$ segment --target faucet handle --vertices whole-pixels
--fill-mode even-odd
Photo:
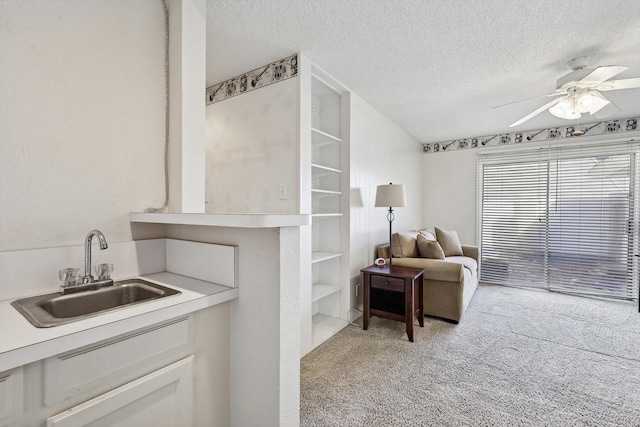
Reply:
[[[109,263],[103,263],[95,266],[95,271],[98,277],[98,281],[106,280],[110,279],[114,268],[113,264]]]
[[[80,282],[79,268],[66,268],[59,271],[59,279],[63,281],[62,287],[73,286],[79,284]]]

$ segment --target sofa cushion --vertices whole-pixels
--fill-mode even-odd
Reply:
[[[393,257],[397,258],[410,257],[414,258],[418,256],[418,251],[416,238],[419,233],[416,231],[411,231],[407,232],[403,232],[395,233],[392,236],[392,249]]]
[[[455,231],[448,231],[435,227],[436,236],[438,242],[442,248],[446,256],[462,256],[463,254],[462,248],[457,234]]]
[[[458,282],[462,283],[464,279],[464,271],[466,270],[462,264],[454,262],[449,262],[445,260],[438,260],[437,259],[419,258],[398,258],[393,260],[393,265],[418,268],[424,269],[424,280],[433,280],[449,282]]]
[[[418,234],[417,239],[417,244],[419,256],[423,258],[438,259],[445,260],[445,254],[438,242],[434,240],[430,240],[422,234]]]

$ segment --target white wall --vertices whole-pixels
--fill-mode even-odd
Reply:
[[[110,0],[79,1],[69,0],[1,0],[0,8],[0,250],[11,250],[81,244],[87,232],[95,227],[103,231],[109,242],[132,240],[128,213],[163,204],[164,198],[164,14],[161,0],[114,1]]]
[[[374,207],[377,186],[390,183],[406,185],[407,207],[394,209],[395,217],[393,224],[394,232],[418,228],[423,225],[423,187],[421,171],[422,149],[420,143],[352,92],[351,101],[350,169],[351,191],[350,228],[350,259],[352,284],[360,282],[360,269],[373,264],[376,246],[388,243],[389,224],[387,220],[387,209]],[[352,285],[352,305],[356,305],[354,290]],[[362,300],[359,294],[358,301]]]
[[[437,227],[448,230],[455,230],[458,234],[462,244],[476,245],[476,206],[477,202],[476,167],[476,159],[477,149],[468,149],[430,154],[421,154],[421,164],[424,180],[423,189],[424,193],[423,224],[430,229]]]
[[[297,78],[293,78],[206,106],[206,212],[217,213],[298,213],[299,206],[298,197],[299,156],[298,129],[299,99]],[[287,185],[287,200],[279,199],[279,184]]]
[[[170,124],[169,129],[171,142],[169,160],[169,211],[176,212],[202,213],[205,209],[205,160],[203,155],[205,136],[205,104],[202,98],[203,91],[206,86],[205,80],[206,66],[206,0],[168,0],[170,28],[169,54],[170,70]]]

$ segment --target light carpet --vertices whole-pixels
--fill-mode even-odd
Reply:
[[[541,291],[486,285],[480,285],[460,323],[456,325],[425,317],[425,327],[414,326],[414,343],[408,342],[404,323],[373,317],[367,331],[351,324],[301,360],[301,426],[640,426],[640,315],[637,304],[578,297]]]

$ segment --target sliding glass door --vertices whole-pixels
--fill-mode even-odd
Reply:
[[[631,196],[631,172],[633,168],[633,154],[592,155],[586,158],[584,153],[568,153],[556,152],[557,157],[550,164],[550,202],[548,243],[549,265],[549,286],[552,290],[614,296],[623,298],[628,296],[632,286],[633,248],[633,234],[630,225],[634,215],[633,200]]]
[[[638,278],[638,259],[633,255],[639,253],[638,196],[639,167],[637,158],[640,147],[638,142],[614,144],[521,150],[478,155],[481,257],[481,282],[538,287],[556,291],[631,299],[637,296]]]
[[[510,284],[537,287],[544,287],[547,273],[547,264],[545,242],[547,227],[547,196],[548,162],[530,158],[521,162],[515,159],[505,159],[504,163],[492,164],[488,163],[483,166],[482,218],[481,237],[482,246],[481,280],[499,284]]]

